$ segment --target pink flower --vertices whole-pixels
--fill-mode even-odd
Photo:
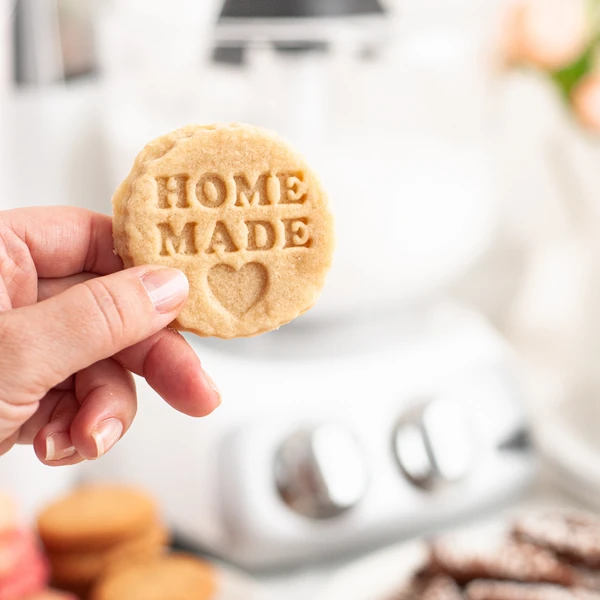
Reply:
[[[557,70],[566,66],[574,61],[584,52],[589,40],[589,26],[585,0],[514,0],[507,15],[504,36],[504,45],[510,62],[524,62],[547,70]]]
[[[581,123],[586,127],[600,134],[600,73],[594,73],[581,80],[572,93],[572,100],[576,115]]]

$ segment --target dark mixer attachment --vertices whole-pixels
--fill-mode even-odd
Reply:
[[[376,14],[383,14],[384,10],[379,0],[226,0],[221,13],[221,18],[294,18],[309,17],[313,18]]]

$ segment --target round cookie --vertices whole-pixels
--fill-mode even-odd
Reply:
[[[171,600],[208,600],[213,598],[216,588],[216,575],[211,565],[194,557],[181,554],[172,554],[163,558],[131,564],[121,569],[109,572],[93,589],[90,596],[91,600],[120,600],[126,598],[130,600],[163,600],[167,597]]]
[[[47,554],[51,567],[53,581],[69,585],[86,584],[96,579],[113,565],[119,566],[131,560],[136,560],[144,558],[152,558],[159,555],[164,551],[169,538],[167,530],[160,525],[156,525],[136,537],[105,550],[92,552],[54,552]]]
[[[36,594],[29,596],[23,600],[77,600],[77,597],[69,593],[64,592],[56,590],[48,589]]]
[[[282,139],[274,133],[250,125],[228,124],[207,126],[188,126],[152,141],[139,153],[132,171],[113,196],[114,245],[125,266],[152,264],[178,268],[186,274],[190,283],[189,299],[172,327],[200,335],[227,338],[252,336],[278,328],[311,308],[318,298],[332,261],[334,242],[333,219],[329,211],[327,197],[319,181],[300,156]]]
[[[68,595],[69,599],[74,596],[76,600],[89,600],[89,596],[91,588],[91,584],[79,585],[72,585],[62,584],[59,582],[52,582],[52,587],[57,589],[57,591]]]
[[[84,486],[48,506],[38,517],[38,528],[40,537],[48,551],[88,551],[101,550],[137,536],[151,528],[157,521],[157,509],[153,499],[137,489],[115,486]]]

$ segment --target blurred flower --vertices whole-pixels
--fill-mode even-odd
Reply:
[[[576,115],[581,123],[588,128],[596,132],[600,133],[600,73],[596,72],[585,77],[580,81],[574,89],[572,95],[572,100]]]
[[[504,30],[504,46],[510,62],[528,63],[541,68],[554,71],[565,67],[581,56],[589,43],[590,27],[586,0],[515,0],[509,7]]]

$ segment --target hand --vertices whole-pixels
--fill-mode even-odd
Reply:
[[[190,416],[206,416],[220,404],[219,391],[201,366],[196,354],[180,334],[165,328],[177,315],[188,296],[188,281],[181,271],[154,266],[137,267],[122,271],[122,262],[113,252],[111,218],[80,209],[55,207],[12,210],[0,213],[0,454],[6,453],[15,443],[33,444],[36,455],[46,465],[66,465],[97,458],[107,452],[129,428],[136,412],[136,395],[132,373],[143,376],[159,395],[176,409]]]

